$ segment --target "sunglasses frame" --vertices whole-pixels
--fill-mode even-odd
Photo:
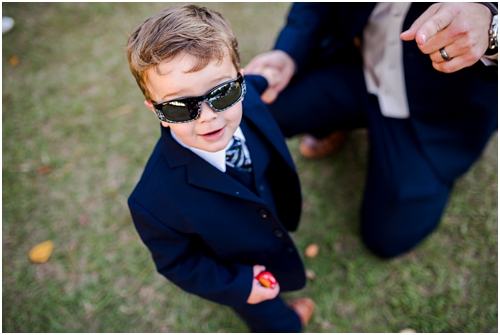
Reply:
[[[246,93],[246,84],[243,76],[238,72],[237,74],[237,78],[224,82],[218,85],[210,90],[205,94],[201,96],[195,97],[188,97],[175,99],[164,102],[158,104],[152,101],[155,111],[157,115],[160,120],[169,123],[186,123],[194,121],[200,117],[201,113],[201,107],[203,102],[205,102],[209,105],[211,109],[217,112],[221,112],[226,110],[230,108],[243,99]],[[178,102],[183,103],[187,105],[187,100],[194,100],[197,104],[197,114],[195,118],[184,121],[179,121],[171,120],[167,119],[164,114],[162,109],[164,105],[169,104],[173,102]],[[219,96],[209,98],[210,94],[215,91],[228,84],[235,84],[239,83],[241,87],[241,93],[237,100],[228,106],[223,108],[217,108],[213,106],[212,102],[219,99]]]

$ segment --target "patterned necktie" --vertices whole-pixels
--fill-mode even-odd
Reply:
[[[250,158],[245,153],[241,140],[233,136],[233,143],[226,152],[226,164],[241,171],[249,173],[252,171],[252,164]]]

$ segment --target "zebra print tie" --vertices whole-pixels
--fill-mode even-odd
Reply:
[[[249,173],[252,171],[252,164],[250,159],[245,153],[241,140],[233,136],[233,143],[226,152],[226,164],[241,171]]]

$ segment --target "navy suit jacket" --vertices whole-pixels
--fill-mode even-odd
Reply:
[[[263,76],[245,76],[247,84],[247,93],[243,101],[243,121],[242,125],[253,162],[256,189],[264,190],[266,172],[262,166],[260,156],[272,158],[280,172],[274,175],[273,185],[281,186],[273,189],[274,201],[266,201],[225,173],[220,171],[192,152],[178,144],[171,136],[169,128],[162,128],[162,134],[147,164],[140,180],[130,197],[128,202],[134,223],[141,238],[151,252],[159,272],[183,289],[215,302],[235,307],[244,305],[250,293],[253,279],[252,265],[262,264],[276,276],[282,291],[301,289],[305,283],[303,264],[293,242],[287,232],[295,230],[298,224],[301,210],[301,198],[299,182],[295,167],[282,134],[267,108],[260,99],[260,93],[268,86]],[[251,142],[254,135],[249,129],[255,129],[268,145],[263,149]]]
[[[472,66],[450,74],[439,72],[432,67],[430,58],[419,50],[415,41],[403,42],[403,58],[406,89],[410,112],[410,121],[422,148],[439,175],[444,179],[450,181],[466,171],[471,164],[477,159],[491,135],[497,129],[498,117],[498,68],[494,66],[486,67],[480,60]],[[290,11],[287,24],[278,38],[275,48],[288,52],[296,62],[299,71],[307,70],[308,66],[348,55],[341,55],[347,50],[354,50],[359,53],[355,48],[347,48],[346,45],[351,44],[355,36],[360,36],[376,3],[295,3]],[[412,3],[405,19],[402,32],[408,29],[415,20],[429,7],[432,3]]]

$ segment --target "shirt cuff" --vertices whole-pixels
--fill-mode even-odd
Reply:
[[[498,52],[497,54],[489,56],[484,56],[480,59],[486,67],[487,66],[498,66]]]

